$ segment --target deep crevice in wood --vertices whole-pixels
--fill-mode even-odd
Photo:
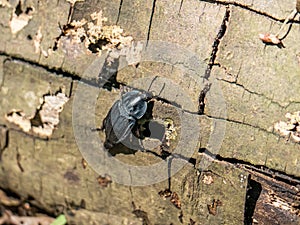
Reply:
[[[119,21],[122,8],[123,2],[123,0],[120,0],[120,2],[118,12],[116,23],[116,25],[117,25]]]
[[[214,67],[216,57],[217,55],[219,45],[226,32],[228,23],[229,22],[230,14],[231,10],[227,7],[226,6],[226,11],[221,25],[218,33],[217,34],[212,46],[212,50],[208,65],[207,67],[203,78],[207,80],[209,79],[211,72],[213,65]]]
[[[198,152],[208,156],[217,162],[226,162],[226,163],[240,167],[248,171],[252,171],[258,173],[287,184],[293,186],[300,185],[300,177],[295,176],[284,172],[279,170],[271,169],[264,165],[256,165],[244,160],[239,159],[235,158],[224,157],[219,154],[215,154],[211,152],[206,148],[199,148]]]
[[[152,8],[150,18],[148,29],[147,35],[146,46],[146,48],[150,39],[151,28],[154,15],[155,12],[156,0],[153,0]]]
[[[276,17],[271,15],[266,12],[260,11],[252,8],[251,5],[246,5],[239,2],[233,1],[229,1],[211,0],[199,0],[201,1],[210,3],[214,4],[218,4],[226,6],[230,6],[230,5],[244,9],[257,14],[268,18],[278,22],[284,22],[285,19],[276,18]],[[290,22],[300,24],[300,21],[294,20],[293,20]]]

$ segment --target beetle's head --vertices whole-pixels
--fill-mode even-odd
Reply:
[[[135,117],[133,118],[139,119],[144,115],[147,109],[147,100],[151,98],[152,98],[152,94],[147,92],[144,93],[136,90],[134,90],[129,92],[128,92],[123,95],[122,96],[120,103],[120,110],[122,110],[124,114],[130,116]]]

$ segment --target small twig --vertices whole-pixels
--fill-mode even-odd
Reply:
[[[275,36],[279,37],[279,35],[286,26],[289,21],[294,19],[296,16],[298,12],[297,8],[296,10],[295,8],[291,13],[291,14],[287,16],[287,17],[283,23],[280,29],[275,35]],[[283,35],[284,38],[286,35]],[[280,38],[279,38],[280,40],[282,39]]]
[[[300,13],[300,0],[297,0],[296,4],[296,8],[288,15],[281,26],[279,30],[276,34],[259,34],[259,37],[265,44],[276,45],[280,48],[284,47],[282,40],[286,38],[290,31],[292,26],[292,23],[289,27],[285,33],[280,37],[279,38],[280,33],[284,30],[287,24],[292,20],[294,20],[297,14]]]
[[[68,19],[67,24],[70,24],[71,22],[72,17],[74,10],[74,6],[75,5],[71,4],[68,16]]]

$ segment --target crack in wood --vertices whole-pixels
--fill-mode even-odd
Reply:
[[[17,128],[11,127],[9,127],[8,130],[8,132],[17,132],[24,135],[25,137],[29,137],[33,139],[33,140],[38,139],[36,140],[46,141],[53,140],[53,141],[55,140],[56,141],[64,138],[64,136],[59,137],[55,138],[48,138],[48,137],[46,138],[37,136],[33,134],[24,132],[24,131]]]
[[[72,80],[70,84],[70,88],[69,93],[67,97],[70,98],[71,98],[74,88],[74,81]]]
[[[9,143],[9,131],[7,127],[5,126],[7,125],[0,125],[0,162],[2,158],[2,155],[5,149],[8,147]]]
[[[261,93],[258,93],[254,91],[250,91],[252,90],[246,88],[244,85],[239,83],[235,81],[230,81],[223,79],[218,79],[218,80],[231,84],[233,84],[241,88],[245,91],[251,94],[256,95],[262,97],[271,102],[271,103],[276,105],[280,107],[281,108],[286,108],[288,107],[280,104],[280,103],[273,101],[274,100],[270,98]]]
[[[282,171],[271,169],[266,166],[262,165],[253,164],[249,162],[235,158],[223,157],[221,155],[212,153],[207,148],[201,148],[198,152],[211,158],[218,163],[224,163],[224,162],[237,167],[246,171],[258,177],[261,177],[265,179],[269,179],[268,184],[273,185],[273,189],[280,192],[284,195],[289,197],[298,195],[299,191],[300,181],[300,177],[288,174]],[[287,188],[285,187],[289,187],[289,190],[281,191]],[[277,181],[276,185],[273,181]]]
[[[32,61],[19,57],[11,55],[8,54],[2,51],[0,51],[0,56],[5,56],[9,58],[9,60],[13,60],[18,61],[23,63],[27,63],[32,66],[41,68],[50,73],[52,73],[58,76],[59,75],[67,78],[71,78],[72,82],[77,81],[81,82],[88,85],[95,87],[99,87],[98,82],[95,80],[89,80],[82,78],[78,75],[69,73],[65,71],[60,68],[59,69],[55,68],[51,68],[48,66],[39,64],[39,63]],[[216,117],[204,114],[199,116],[206,116],[207,118],[214,119],[223,120],[227,122],[235,123],[245,125],[259,130],[276,136],[276,137],[281,138],[281,136],[262,128],[243,122],[225,118]],[[197,112],[193,112],[188,110],[182,109],[180,105],[179,105],[169,101],[165,103],[168,103],[179,109],[181,109],[184,113],[188,113],[194,115],[199,115],[199,113]],[[121,83],[119,85],[126,86],[125,84]],[[291,104],[294,103],[298,103],[296,102],[291,102]],[[164,100],[160,98],[159,98],[158,100]],[[13,130],[18,131],[17,129],[13,129]],[[44,140],[46,139],[41,139]]]
[[[251,94],[256,95],[262,97],[271,102],[271,104],[277,105],[279,107],[283,109],[287,109],[291,104],[300,104],[300,102],[294,101],[289,101],[287,104],[283,105],[278,102],[275,101],[269,97],[268,97],[261,93],[256,92],[246,88],[243,84],[241,84],[236,81],[231,81],[224,79],[217,79],[223,82],[230,83],[228,84],[233,84],[241,88],[245,91]]]
[[[123,3],[123,0],[120,0],[120,2],[118,12],[116,23],[117,24],[118,24],[120,17],[121,12]]]
[[[234,1],[210,0],[201,0],[199,1],[206,2],[214,4],[218,4],[226,6],[232,6],[239,7],[239,8],[247,10],[254,13],[268,18],[277,22],[284,22],[285,18],[278,18],[269,14],[266,12],[265,12],[252,8],[252,4],[250,5],[243,4],[239,2]],[[290,22],[300,24],[300,21],[294,20],[293,20]]]
[[[185,0],[181,0],[179,9],[178,14],[180,14],[183,4],[183,1]]]
[[[208,80],[211,74],[212,69],[215,64],[215,60],[217,56],[219,45],[226,32],[230,16],[230,11],[229,7],[226,7],[226,9],[225,14],[223,18],[222,23],[218,32],[212,45],[212,49],[210,57],[209,62],[206,69],[204,74],[203,79]],[[206,84],[199,94],[198,101],[198,112],[199,116],[204,114],[205,104],[205,99],[206,95],[210,89],[211,85],[211,82],[210,84]]]
[[[152,8],[150,18],[148,29],[147,35],[146,46],[147,47],[148,45],[148,41],[149,43],[150,38],[152,23],[155,11],[156,1],[157,0],[153,0]]]
[[[219,46],[220,43],[226,32],[228,23],[229,21],[231,11],[230,11],[229,7],[226,7],[225,15],[224,16],[218,33],[217,34],[212,46],[212,50],[208,65],[207,67],[203,78],[208,80],[210,76],[213,65],[214,66]]]
[[[24,63],[31,65],[31,66],[40,68],[45,70],[47,72],[55,74],[53,75],[62,76],[67,78],[71,78],[71,79],[76,81],[80,81],[84,82],[84,78],[82,78],[78,75],[69,73],[61,68],[57,68],[48,66],[47,65],[39,64],[38,62],[32,61],[33,60],[23,58],[16,55],[9,54],[3,51],[0,51],[0,56],[8,57],[7,58],[7,60],[9,60]]]
[[[258,129],[258,130],[266,133],[269,134],[273,135],[278,138],[282,138],[283,137],[278,134],[263,128],[261,128],[261,127],[250,124],[243,121],[240,121],[227,118],[217,117],[209,115],[203,114],[205,115],[201,115],[206,117],[207,117],[207,118],[219,120],[225,121],[231,123],[238,124],[251,127],[251,128]]]
[[[70,73],[62,69],[64,67],[62,66],[58,68],[51,67],[46,65],[40,64],[37,62],[27,59],[14,55],[9,54],[3,51],[0,51],[0,56],[4,56],[7,57],[7,60],[10,60],[31,65],[31,66],[40,68],[45,70],[45,71],[60,77],[69,78],[73,81],[71,82],[77,81],[83,83],[92,87],[99,87],[99,84],[97,79],[88,79],[81,77],[80,76],[76,74]],[[119,83],[117,84],[125,86],[125,84],[121,83]],[[70,89],[70,97],[72,93],[72,92]]]
[[[255,173],[266,176],[268,177],[284,183],[288,185],[295,186],[300,185],[300,177],[288,174],[282,171],[277,170],[268,168],[267,166],[263,165],[252,164],[252,163],[239,159],[235,158],[223,157],[221,155],[212,153],[208,150],[206,149],[203,153],[207,155],[209,154],[206,152],[210,152],[209,153],[210,158],[212,154],[214,160],[218,162],[225,162],[234,165],[247,171],[250,173]]]
[[[204,114],[205,104],[206,106],[205,99],[206,95],[210,89],[212,84],[213,83],[209,83],[208,85],[207,83],[201,91],[198,98],[198,113],[199,115],[203,115]]]

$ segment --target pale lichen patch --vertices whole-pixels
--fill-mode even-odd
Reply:
[[[31,130],[31,126],[30,119],[26,117],[25,113],[21,110],[19,110],[13,109],[12,111],[5,115],[5,118],[8,122],[13,123],[20,127],[24,132],[29,132]]]
[[[121,49],[127,46],[131,46],[133,38],[130,36],[123,36],[123,30],[120,26],[114,25],[106,25],[103,23],[107,22],[107,18],[103,16],[102,11],[98,11],[100,12],[95,12],[90,15],[92,21],[89,21],[84,18],[79,21],[74,20],[69,24],[63,27],[61,36],[57,38],[56,47],[61,47],[65,53],[74,57],[79,54],[83,52],[84,48],[88,54],[94,53],[100,55],[104,49],[105,50],[111,51],[115,49]]]
[[[33,37],[33,43],[35,51],[35,53],[39,54],[40,53],[45,57],[47,58],[48,57],[53,53],[53,51],[51,47],[46,48],[46,49],[42,47],[41,42],[42,44],[43,36],[44,38],[42,31],[42,26],[39,26],[39,27],[36,33]]]
[[[166,128],[165,135],[166,145],[169,146],[170,146],[170,143],[173,139],[173,141],[176,140],[177,134],[177,129],[174,124],[174,121],[171,119],[167,118],[166,120],[165,118],[164,124]]]
[[[43,36],[41,30],[41,26],[40,26],[36,34],[33,39],[33,41],[35,49],[35,53],[39,53],[41,49],[40,43],[41,43]]]
[[[21,1],[18,6],[17,5],[18,11],[17,9],[13,12],[10,22],[9,20],[9,25],[11,29],[11,33],[14,34],[15,34],[22,30],[29,22],[32,18],[33,12],[34,12],[34,8],[32,7],[28,7],[23,11],[21,7]]]
[[[7,121],[16,125],[20,127],[24,132],[28,133],[32,133],[39,136],[43,138],[47,138],[51,136],[55,128],[59,123],[59,113],[62,112],[64,104],[70,99],[64,95],[66,94],[60,93],[52,95],[47,95],[43,97],[43,102],[37,110],[36,115],[27,115],[21,110],[13,110],[4,116]]]
[[[296,111],[298,112],[290,113],[288,113],[284,116],[289,120],[286,122],[280,121],[276,123],[275,122],[274,128],[281,136],[290,137],[294,141],[300,143],[300,111]]]
[[[213,183],[214,181],[213,177],[210,175],[208,175],[204,174],[202,180],[203,183],[209,185]]]
[[[32,129],[34,133],[40,135],[38,136],[46,137],[50,137],[52,134],[54,129],[59,123],[59,113],[62,112],[64,104],[70,99],[67,97],[62,93],[58,93],[57,95],[53,95],[45,96],[44,99],[44,104],[43,104],[41,109],[39,112],[39,116],[42,123],[41,125],[37,126],[32,126]]]
[[[0,0],[0,7],[11,7],[10,3],[6,0]]]

